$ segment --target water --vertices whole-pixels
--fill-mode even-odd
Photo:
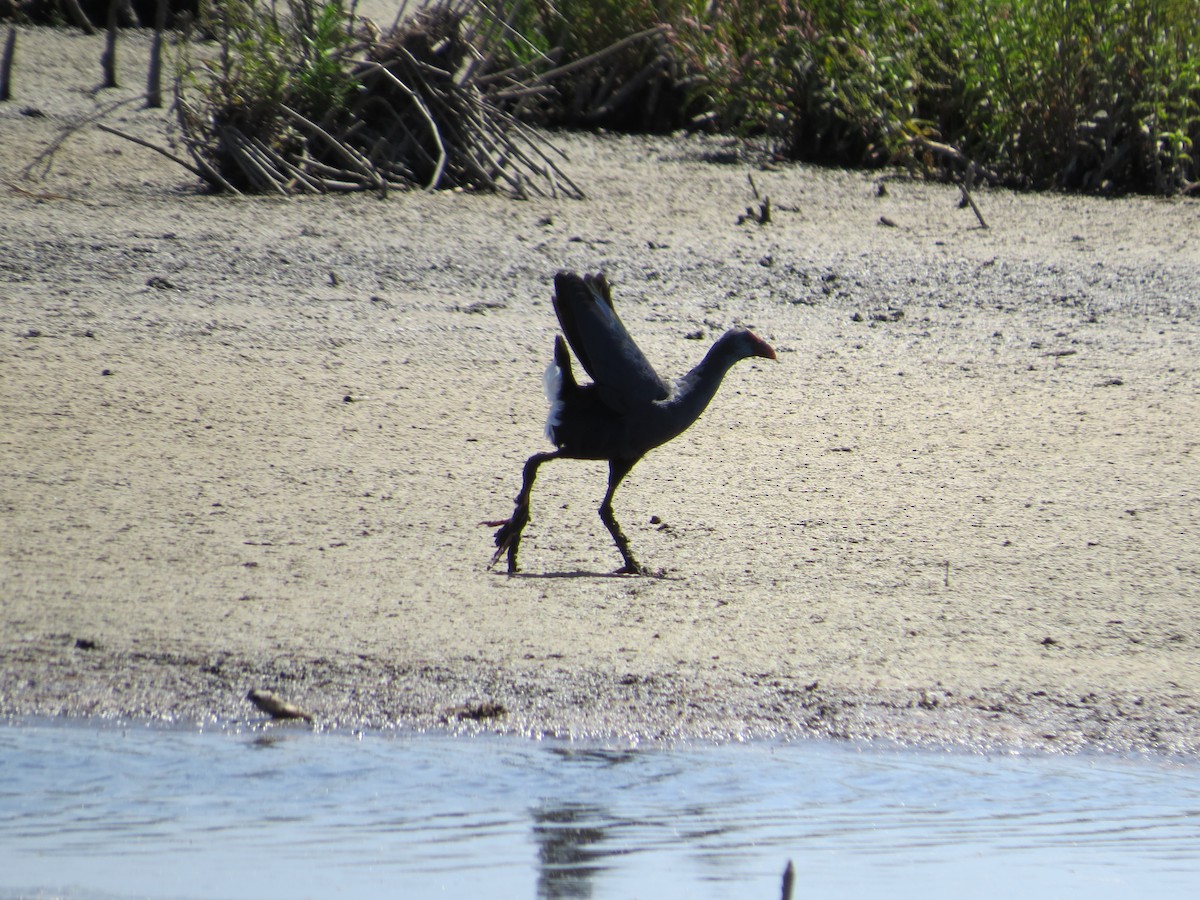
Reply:
[[[512,738],[323,733],[292,728],[236,733],[28,720],[0,729],[0,897],[288,898],[345,896],[533,898],[778,898],[784,863],[794,860],[799,897],[1131,897],[1195,897],[1200,889],[1200,764],[1144,758],[1018,756],[990,757],[810,741],[634,750]]]

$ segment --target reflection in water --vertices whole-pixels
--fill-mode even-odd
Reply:
[[[580,900],[593,896],[592,879],[603,868],[598,862],[604,855],[597,847],[605,840],[605,831],[595,823],[611,820],[601,808],[584,804],[566,804],[558,807],[545,807],[532,810],[533,833],[538,849],[538,873],[537,894],[538,898],[561,898],[565,900]]]
[[[608,854],[599,845],[606,839],[605,823],[613,824],[613,817],[606,810],[593,804],[568,802],[555,805],[545,805],[531,810],[534,838],[538,848],[539,863],[537,897],[543,900],[578,900],[593,897],[593,877],[604,868],[599,862]],[[550,747],[550,753],[560,760],[565,770],[575,767],[582,769],[615,767],[637,759],[633,751],[583,746],[560,745]]]
[[[1200,767],[1191,762],[1111,757],[987,757],[817,742],[624,750],[516,739],[324,734],[301,730],[208,734],[158,728],[29,720],[0,728],[0,899],[14,896],[220,898],[429,895],[562,898],[779,898],[781,871],[794,859],[802,896],[920,898],[1089,896],[1089,900],[1133,896],[1192,896],[1200,878]]]

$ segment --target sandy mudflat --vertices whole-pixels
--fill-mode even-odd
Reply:
[[[877,197],[878,174],[753,165],[722,140],[560,136],[566,168],[590,199],[523,202],[457,193],[281,200],[200,196],[186,171],[131,143],[91,130],[66,143],[45,181],[22,181],[20,171],[71,118],[93,109],[101,39],[35,31],[22,33],[15,101],[0,106],[0,712],[248,720],[247,689],[269,686],[336,726],[449,725],[620,739],[831,734],[972,746],[1200,750],[1200,205],[1140,198],[1116,201],[980,192],[991,230],[980,230],[951,187],[895,180]],[[555,461],[540,475],[519,578],[488,570],[492,531],[478,523],[509,515],[524,457],[546,446],[541,376],[556,332],[549,285],[557,268],[607,271],[624,319],[663,374],[681,375],[726,326],[745,323],[776,346],[780,360],[739,364],[702,420],[676,442],[647,456],[617,494],[617,513],[641,560],[663,578],[610,577],[620,560],[595,512],[604,488],[603,464]],[[162,118],[133,104],[114,115],[113,125],[146,137],[162,134]],[[120,56],[131,96],[143,78],[146,38],[129,37]],[[768,227],[735,224],[751,199],[749,173],[776,211]],[[488,702],[507,712],[480,724],[459,714]]]

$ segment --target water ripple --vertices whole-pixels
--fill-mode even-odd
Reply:
[[[315,734],[300,729],[234,734],[28,720],[0,729],[0,898],[50,892],[66,896],[275,897],[394,894],[418,896],[445,891],[501,897],[773,897],[786,859],[795,860],[807,896],[977,897],[1124,896],[1191,896],[1200,881],[1200,766],[1181,762],[1117,757],[987,757],[817,742],[637,750],[502,738]]]

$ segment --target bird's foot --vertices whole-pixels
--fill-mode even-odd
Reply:
[[[487,567],[489,571],[507,552],[508,559],[507,572],[510,576],[518,572],[517,559],[517,552],[522,531],[529,520],[528,511],[518,506],[512,518],[505,520],[486,521],[481,524],[498,529],[493,540],[497,548]]]
[[[498,561],[503,554],[508,550],[508,543],[500,544],[487,565],[487,569],[490,571]],[[495,523],[488,522],[486,523],[482,523],[493,527]],[[510,567],[510,575],[515,569]]]
[[[634,560],[630,559],[623,566],[616,570],[614,574],[625,575],[643,575],[648,574],[644,568]]]

